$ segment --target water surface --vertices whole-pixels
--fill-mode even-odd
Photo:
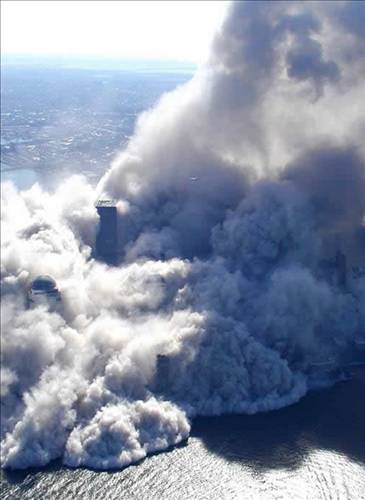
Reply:
[[[100,472],[84,469],[69,469],[56,462],[46,468],[1,473],[2,499],[94,499],[102,497],[106,499],[237,499],[303,499],[320,500],[341,499],[365,500],[365,402],[363,396],[365,388],[365,371],[362,367],[352,380],[340,383],[329,389],[310,394],[297,404],[274,412],[249,416],[228,416],[196,419],[193,424],[191,436],[186,443],[167,452],[157,454],[121,471]]]

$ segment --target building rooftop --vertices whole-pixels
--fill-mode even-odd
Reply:
[[[35,280],[34,279],[31,285],[31,288],[35,290],[41,290],[46,292],[52,290],[56,289],[57,287],[55,280],[50,276],[46,275],[40,275],[42,276],[38,276]]]
[[[116,200],[110,199],[106,199],[102,200],[98,200],[95,206],[97,207],[95,208],[110,207],[115,207],[116,205]]]

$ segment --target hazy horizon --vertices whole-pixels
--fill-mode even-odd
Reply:
[[[181,71],[189,73],[196,71],[199,65],[191,61],[175,59],[157,59],[124,57],[116,56],[104,56],[91,54],[83,55],[45,54],[31,54],[11,53],[9,54],[2,54],[1,61],[1,66],[5,71],[7,67],[20,66],[50,67],[86,69],[100,69],[145,71],[149,70],[174,71]]]

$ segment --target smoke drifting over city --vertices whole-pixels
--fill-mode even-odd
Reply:
[[[120,468],[188,438],[193,416],[267,411],[297,402],[317,382],[311,368],[329,360],[339,367],[354,342],[365,340],[365,277],[349,271],[364,264],[365,232],[365,124],[363,104],[365,100],[365,4],[361,2],[235,2],[213,44],[210,59],[189,83],[162,97],[157,106],[141,115],[133,137],[94,190],[81,178],[72,178],[50,194],[36,185],[21,193],[8,183],[2,188],[2,346],[1,391],[2,465],[13,468],[44,465],[58,457],[71,467]],[[95,258],[95,242],[99,221],[95,201],[110,198],[117,201],[119,259],[117,265],[109,265]],[[24,292],[32,279],[45,273],[54,277],[62,293],[62,302],[55,309],[25,307]],[[347,255],[347,276],[333,264],[336,254]]]

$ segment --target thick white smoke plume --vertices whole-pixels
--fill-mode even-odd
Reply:
[[[157,107],[141,115],[134,136],[101,181],[96,192],[80,178],[72,178],[51,195],[37,187],[19,193],[9,184],[2,186],[2,326],[1,331],[2,465],[14,468],[43,465],[60,456],[67,465],[101,468],[122,467],[188,438],[191,416],[266,411],[292,403],[304,395],[313,381],[312,365],[330,359],[339,365],[354,341],[365,338],[365,278],[353,279],[349,271],[345,285],[327,265],[339,250],[347,255],[348,267],[364,264],[365,228],[365,113],[365,4],[361,2],[235,2],[213,45],[210,61],[188,84],[163,97]],[[98,196],[117,199],[120,257],[118,266],[108,266],[92,257],[99,217],[93,205]],[[23,291],[38,274],[51,274],[59,285],[63,300],[56,310],[42,306],[26,309]]]

